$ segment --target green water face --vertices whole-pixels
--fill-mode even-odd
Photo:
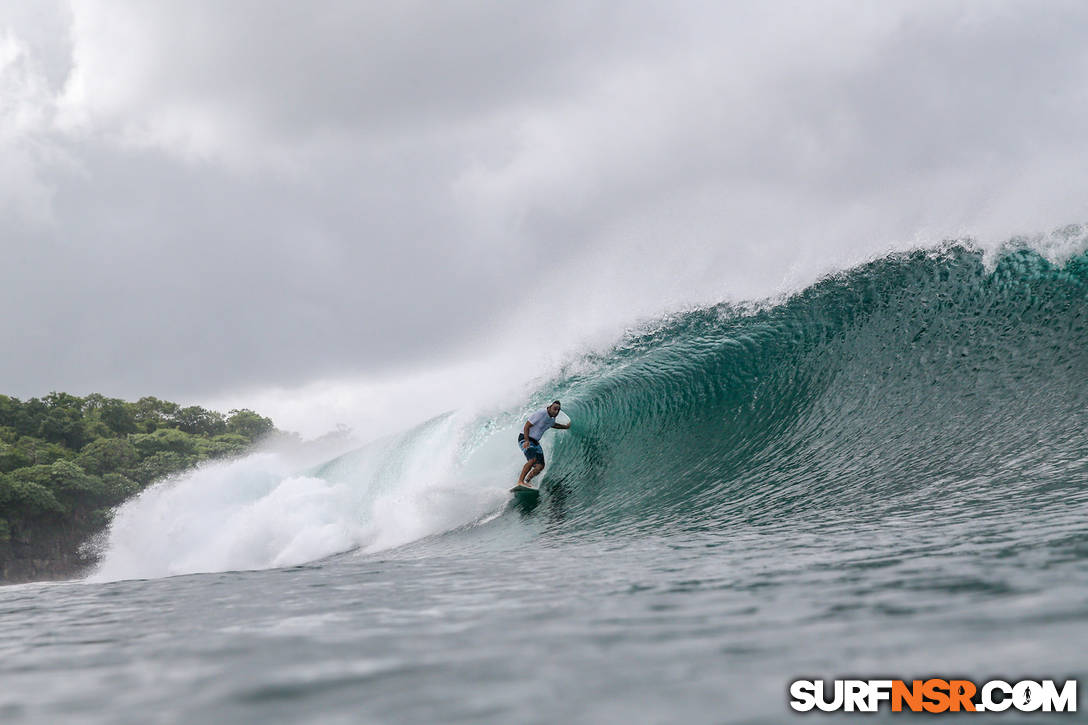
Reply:
[[[652,331],[632,337],[576,376],[554,381],[578,425],[557,441],[549,478],[566,482],[573,492],[566,504],[569,521],[588,526],[714,528],[737,522],[779,521],[784,517],[871,518],[888,514],[937,515],[966,508],[982,513],[1008,504],[1003,487],[1027,478],[1038,480],[1043,497],[1085,478],[1084,434],[1088,423],[1088,254],[1080,255],[1059,266],[1026,249],[1007,253],[990,269],[979,251],[951,246],[938,253],[917,253],[883,259],[824,281],[777,306],[747,314],[724,306],[680,316]]]

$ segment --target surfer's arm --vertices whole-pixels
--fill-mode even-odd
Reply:
[[[553,428],[560,430],[565,430],[570,429],[571,425],[570,423],[563,425],[565,424],[559,424],[557,423],[553,425]]]
[[[524,437],[524,443],[523,448],[529,444],[529,432],[531,428],[532,423],[530,421],[526,421],[523,427],[522,433]]]

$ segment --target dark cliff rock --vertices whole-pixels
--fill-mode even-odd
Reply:
[[[94,554],[84,545],[96,532],[85,527],[69,523],[21,523],[10,522],[6,527],[6,540],[0,540],[0,584],[11,584],[31,581],[72,579],[86,573],[96,560]]]

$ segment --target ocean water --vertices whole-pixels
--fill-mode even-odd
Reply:
[[[548,382],[504,411],[449,413],[331,460],[301,466],[272,452],[209,468],[151,489],[119,510],[96,572],[85,580],[0,588],[0,718],[5,723],[373,723],[778,723],[795,718],[882,721],[903,715],[798,715],[788,709],[792,679],[962,677],[973,680],[1088,679],[1088,252],[1052,259],[1031,248],[1010,246],[997,255],[952,245],[888,257],[836,275],[784,300],[742,307],[726,305],[674,314],[630,332],[612,349],[572,360]],[[575,427],[544,437],[549,462],[538,507],[518,509],[505,492],[520,465],[512,443],[526,410],[560,397]],[[1000,722],[1073,722],[1084,714],[1005,714]]]

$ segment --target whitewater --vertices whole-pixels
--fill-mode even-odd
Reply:
[[[315,461],[273,449],[157,484],[120,508],[98,547],[101,562],[85,580],[0,588],[0,716],[6,722],[742,722],[777,723],[789,718],[787,683],[801,677],[966,675],[971,679],[1084,678],[1088,625],[1088,258],[1081,227],[1064,230],[1060,251],[1037,240],[1014,240],[994,251],[963,242],[888,254],[776,299],[702,306],[641,321],[608,346],[568,357],[548,377],[498,403],[429,414],[361,446]],[[506,493],[522,463],[512,443],[526,413],[560,397],[574,427],[546,434],[541,503],[534,511],[515,508]]]

